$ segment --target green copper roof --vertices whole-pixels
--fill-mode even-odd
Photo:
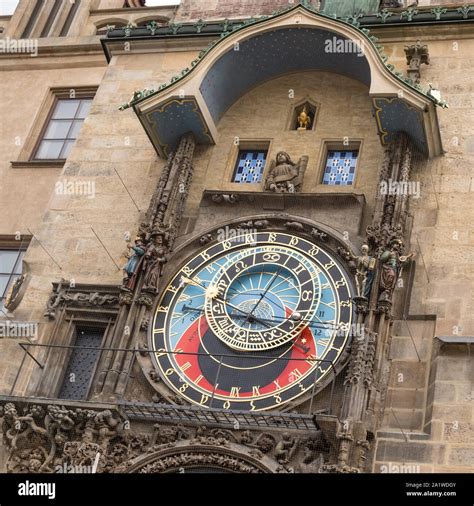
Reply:
[[[350,25],[361,33],[362,37],[377,50],[380,58],[386,67],[400,82],[426,97],[434,103],[442,107],[447,107],[446,102],[439,100],[429,92],[431,90],[423,90],[421,86],[415,83],[401,72],[397,71],[393,65],[387,63],[388,58],[383,51],[383,46],[379,45],[377,37],[370,35],[369,29],[360,27],[360,15],[354,15],[344,19],[339,19],[334,15],[330,16],[317,10],[310,4],[308,0],[300,0],[298,4],[286,6],[273,12],[270,16],[263,16],[255,18],[250,18],[236,23],[232,23],[227,20],[223,22],[225,30],[221,33],[220,37],[209,44],[207,48],[200,53],[196,59],[191,62],[191,66],[182,70],[179,74],[172,77],[169,83],[163,83],[156,89],[146,89],[139,91],[135,91],[130,101],[120,106],[120,111],[133,106],[143,100],[162,91],[168,87],[183,79],[196,67],[212,48],[220,43],[228,36],[249,26],[258,24],[279,16],[297,8],[302,7],[306,10],[319,16],[331,19],[337,19],[338,22]],[[176,34],[181,25],[169,25],[168,27],[172,32]],[[201,31],[205,24],[201,19],[197,23]],[[126,27],[125,31],[129,30],[132,28]],[[156,29],[156,26],[152,26],[151,29]]]

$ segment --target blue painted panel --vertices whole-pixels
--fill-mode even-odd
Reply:
[[[258,183],[262,181],[263,174],[265,166],[267,154],[267,150],[256,150],[252,151],[246,150],[240,150],[233,178],[233,182],[242,183]]]
[[[378,98],[374,100],[377,123],[381,136],[382,143],[385,144],[392,140],[394,135],[398,132],[403,132],[408,135],[422,152],[427,152],[427,148],[426,139],[423,122],[422,112],[410,106],[400,99],[396,98]]]
[[[236,49],[232,49],[220,58],[208,72],[201,85],[200,90],[216,123],[230,106],[241,96],[256,85],[285,73],[306,70],[319,70],[340,73],[360,81],[368,86],[370,85],[370,68],[365,57],[356,52],[358,48],[347,46],[347,39],[336,37],[334,33],[321,29],[299,28],[285,28],[262,34],[241,43]],[[345,48],[353,49],[353,52],[341,51],[343,41],[346,41]]]
[[[352,185],[354,182],[358,158],[359,150],[341,150],[337,151],[333,150],[329,150],[327,156],[323,180],[323,184],[332,185]]]
[[[189,132],[195,133],[197,143],[204,144],[211,144],[213,141],[196,100],[193,98],[173,98],[148,115],[148,118],[152,125],[154,134],[166,157],[170,152],[174,151],[181,136]]]

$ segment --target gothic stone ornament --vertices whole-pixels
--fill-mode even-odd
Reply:
[[[64,279],[51,294],[48,300],[46,310],[44,315],[50,319],[54,319],[58,308],[65,303],[72,306],[100,306],[115,305],[119,304],[119,298],[118,296],[96,292],[86,293],[72,291],[69,287],[69,285]],[[67,288],[64,287],[65,284]]]
[[[273,161],[265,181],[265,190],[278,193],[287,193],[300,192],[304,177],[304,174],[309,160],[308,156],[302,156],[298,162],[299,163],[294,163],[286,152],[281,151],[276,156],[276,161]]]
[[[422,45],[420,41],[418,40],[415,45],[405,46],[404,50],[406,55],[407,64],[409,68],[407,72],[408,76],[412,80],[414,84],[419,84],[421,76],[420,70],[422,64],[429,65],[430,61],[428,46],[426,45]]]
[[[234,204],[238,202],[239,202],[239,196],[236,194],[222,194],[218,193],[220,194],[213,194],[211,198],[213,202],[219,204],[223,203]]]
[[[0,407],[1,424],[6,444],[9,450],[9,454],[6,465],[9,472],[19,473],[26,472],[54,472],[59,468],[66,468],[71,465],[89,465],[99,452],[105,459],[101,465],[105,470],[107,456],[116,443],[129,444],[128,434],[122,432],[123,422],[118,415],[109,410],[96,411],[77,408],[71,409],[58,405],[33,405],[17,406],[12,403],[7,403]]]
[[[119,303],[121,306],[126,305],[131,305],[133,301],[133,292],[128,289],[124,288],[122,288],[119,299]]]
[[[174,275],[162,294],[151,326],[149,348],[157,350],[152,356],[155,365],[166,385],[185,400],[203,407],[252,410],[272,409],[312,391],[314,387],[332,374],[331,362],[336,363],[343,354],[348,341],[353,318],[352,289],[347,275],[336,258],[324,249],[305,239],[283,232],[262,231],[252,234],[252,241],[247,243],[247,236],[244,230],[241,235],[207,246],[192,258]]]
[[[275,450],[275,457],[280,464],[288,464],[297,450],[298,441],[294,438],[288,433],[284,433],[281,440],[277,444]]]

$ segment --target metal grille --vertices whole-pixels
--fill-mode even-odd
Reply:
[[[77,400],[86,399],[93,373],[99,357],[101,343],[103,335],[103,330],[99,329],[77,328],[77,335],[74,348],[72,350],[58,397],[64,399]]]
[[[282,428],[290,430],[313,430],[317,427],[313,415],[280,413],[276,414],[270,413],[260,413],[237,411],[225,411],[211,408],[204,409],[192,406],[171,406],[167,404],[132,403],[125,401],[119,401],[119,404],[129,419],[136,420],[162,422],[168,423],[193,422],[200,424],[204,423],[211,426],[224,427],[233,427],[237,422],[239,427],[252,429],[259,428]]]

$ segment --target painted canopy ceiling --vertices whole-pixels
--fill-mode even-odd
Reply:
[[[229,33],[216,42],[168,85],[162,85],[158,91],[148,90],[135,93],[131,103],[159,154],[165,158],[174,149],[181,135],[192,130],[200,144],[213,144],[217,142],[217,125],[222,116],[232,104],[253,87],[278,76],[294,71],[318,70],[339,73],[364,83],[372,100],[381,142],[385,145],[397,132],[406,132],[429,157],[439,155],[442,150],[436,111],[437,100],[407,83],[388,67],[368,34],[347,23],[312,11],[303,6],[296,6],[284,12],[247,25]],[[332,41],[333,51],[328,52],[328,40]]]

